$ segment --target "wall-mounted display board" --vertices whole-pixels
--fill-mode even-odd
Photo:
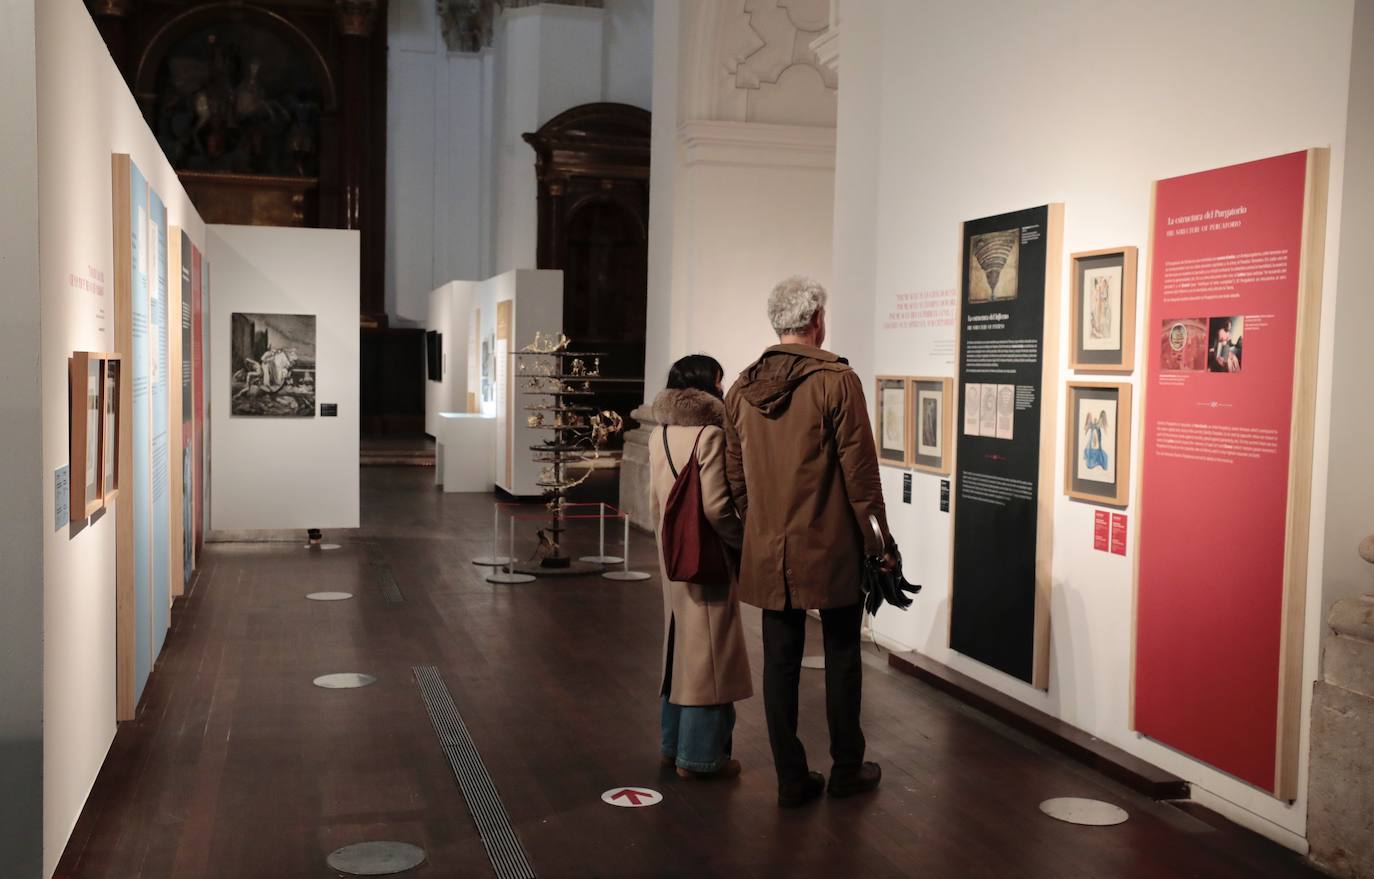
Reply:
[[[196,246],[192,243],[193,285],[193,400],[194,414],[193,435],[196,479],[193,491],[195,552],[197,559],[203,550],[204,533],[208,526],[209,461],[208,395],[209,391],[205,369],[209,305],[209,261]]]
[[[1134,368],[1134,353],[1136,298],[1137,252],[1136,247],[1118,247],[1071,254],[1070,272],[1070,339],[1069,364],[1072,369],[1090,372],[1130,373]]]
[[[911,411],[909,382],[907,378],[892,376],[877,376],[876,381],[875,401],[875,436],[880,464],[904,467],[911,465],[912,451],[911,425],[907,414]]]
[[[953,535],[950,646],[955,650],[1042,689],[1048,688],[1049,609],[1057,382],[1043,374],[1057,363],[1058,318],[1063,205],[1053,204],[966,222],[961,234],[958,397],[959,407]]]
[[[1133,727],[1144,734],[1286,800],[1296,796],[1314,399],[1326,206],[1327,150],[1311,150],[1156,182],[1154,189],[1148,288],[1146,368],[1142,383],[1137,546]]]
[[[943,475],[949,475],[952,452],[953,379],[946,377],[918,377],[909,380],[909,405],[912,409],[911,420],[912,451],[911,466],[921,471]]]
[[[1066,456],[1063,491],[1069,497],[1090,502],[1124,507],[1127,503],[1130,467],[1132,386],[1125,383],[1068,382],[1066,388]]]
[[[316,417],[316,314],[235,313],[231,317],[230,364],[231,416],[292,417]]]
[[[172,382],[177,371],[172,368],[169,269],[169,229],[165,204],[126,154],[112,156],[112,176],[115,270],[115,344],[121,359],[107,358],[107,364],[118,362],[112,379],[120,399],[113,418],[118,435],[113,438],[117,487],[126,504],[121,504],[116,526],[116,717],[131,720],[152,666],[163,645],[169,623],[172,583],[182,580],[181,560],[172,556],[172,473],[181,461],[172,462]]]
[[[426,371],[428,380],[434,382],[442,382],[444,378],[443,371],[443,359],[442,332],[429,329],[426,333]]]
[[[69,360],[69,422],[70,485],[69,515],[72,521],[84,520],[102,507],[102,487],[100,469],[103,378],[103,354],[88,352],[75,352]]]

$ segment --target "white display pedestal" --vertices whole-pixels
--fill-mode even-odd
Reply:
[[[490,492],[495,482],[495,452],[496,418],[475,413],[440,412],[437,420],[435,481],[446,493],[461,492]]]

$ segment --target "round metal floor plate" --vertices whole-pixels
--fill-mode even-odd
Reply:
[[[517,584],[534,582],[537,578],[529,574],[517,573],[510,573],[503,571],[499,571],[489,575],[485,578],[487,582],[502,584]]]
[[[1040,804],[1040,810],[1048,816],[1067,823],[1092,826],[1110,826],[1124,823],[1130,817],[1126,811],[1112,804],[1092,799],[1068,797],[1049,799]]]
[[[651,575],[645,572],[627,571],[612,571],[601,574],[602,578],[615,581],[641,581],[650,579]]]
[[[610,555],[591,555],[579,557],[578,561],[591,564],[602,565],[614,565],[623,563],[624,559],[622,557]]]
[[[360,673],[334,673],[320,676],[314,679],[313,684],[318,687],[329,689],[337,689],[358,688],[368,686],[376,682],[377,678],[371,675]]]
[[[825,669],[825,659],[824,655],[813,655],[811,656],[804,656],[801,661],[802,668],[811,669]]]
[[[328,856],[327,863],[330,868],[346,874],[360,876],[379,876],[392,875],[410,870],[425,862],[426,856],[424,849],[406,843],[387,841],[372,841],[350,845],[337,849]]]
[[[513,560],[508,556],[501,556],[480,556],[471,560],[472,565],[491,567],[498,567],[510,564]]]
[[[331,543],[326,543],[317,545],[308,544],[303,547],[309,550],[319,550],[323,551],[340,549],[342,545]]]
[[[354,596],[350,593],[333,591],[326,591],[307,594],[306,598],[315,601],[335,601],[351,599]]]

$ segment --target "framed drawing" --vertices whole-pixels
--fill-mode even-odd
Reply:
[[[99,466],[101,450],[100,439],[102,376],[102,354],[76,351],[70,359],[69,392],[70,494],[70,520],[76,521],[84,520],[102,507]]]
[[[950,449],[952,441],[952,418],[953,379],[946,377],[918,377],[910,380],[909,400],[911,401],[914,439],[911,466],[922,471],[943,475],[950,474]]]
[[[1136,247],[1119,247],[1071,254],[1071,325],[1070,368],[1080,371],[1130,373],[1134,366],[1134,349],[1137,252]]]
[[[907,414],[909,407],[909,382],[905,377],[877,376],[875,431],[880,463],[904,467],[910,465],[912,450],[911,424]]]
[[[316,416],[316,315],[241,313],[231,313],[231,332],[230,349],[231,363],[230,412],[231,416],[312,417]]]
[[[1126,507],[1129,484],[1131,429],[1131,385],[1124,383],[1067,382],[1067,456],[1064,491],[1070,498],[1119,507]]]
[[[121,372],[122,360],[119,354],[107,354],[102,362],[102,393],[100,431],[100,480],[102,503],[107,504],[116,498],[121,482],[119,469],[120,399],[122,377]]]

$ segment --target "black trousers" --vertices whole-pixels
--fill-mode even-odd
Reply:
[[[766,719],[779,784],[797,783],[806,777],[809,770],[805,749],[797,735],[801,662],[805,645],[807,612],[793,608],[780,611],[763,610],[764,673],[763,680]],[[862,619],[862,603],[847,607],[821,610],[825,660],[826,710],[833,765],[831,777],[855,774],[862,766],[866,743],[860,725],[862,678],[860,631]]]

